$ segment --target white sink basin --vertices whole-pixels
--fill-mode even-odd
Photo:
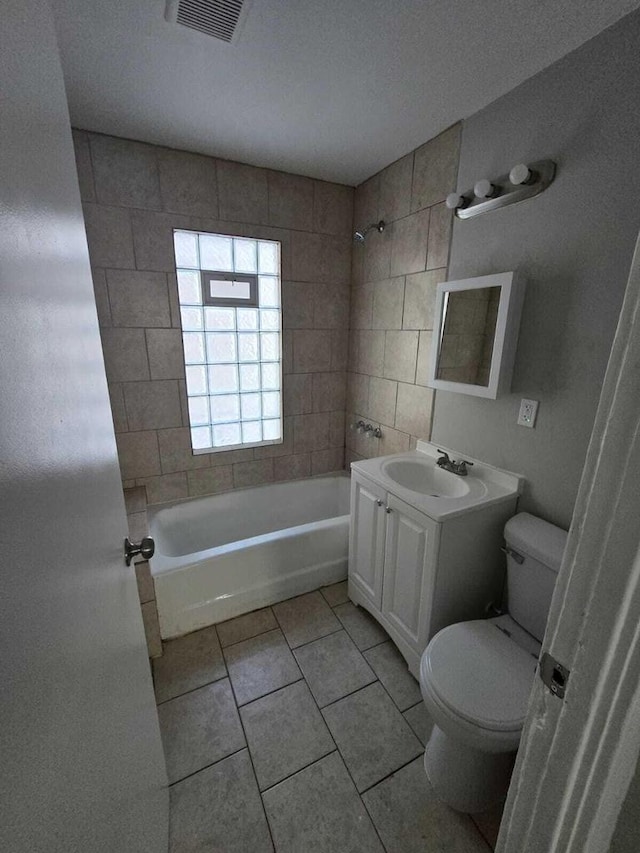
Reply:
[[[437,467],[437,460],[442,454],[442,444],[434,445],[425,441],[418,441],[416,450],[387,456],[355,461],[351,465],[352,470],[368,478],[390,493],[437,521],[441,521],[487,505],[510,501],[520,493],[523,480],[520,476],[491,466],[476,459],[466,457],[473,465],[466,476],[462,477]],[[461,458],[460,452],[444,447],[452,458]]]
[[[381,469],[384,474],[396,483],[403,487],[423,495],[441,498],[455,498],[462,497],[468,494],[470,490],[465,478],[434,466],[432,460],[424,461],[417,459],[392,459],[382,464]]]

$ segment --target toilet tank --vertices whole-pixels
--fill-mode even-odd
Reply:
[[[519,513],[507,522],[504,533],[507,547],[507,585],[508,611],[511,617],[529,633],[541,642],[545,631],[551,600],[567,539],[567,531],[527,513]]]

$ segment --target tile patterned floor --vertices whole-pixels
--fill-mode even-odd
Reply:
[[[484,815],[475,821],[453,811],[436,799],[422,768],[422,753],[431,728],[417,685],[387,633],[364,611],[348,601],[345,581],[165,643],[163,657],[154,661],[154,682],[170,784],[170,853],[386,853],[486,853],[494,846],[500,813]]]

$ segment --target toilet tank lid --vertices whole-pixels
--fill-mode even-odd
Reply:
[[[515,550],[533,558],[557,573],[559,571],[567,539],[567,531],[528,513],[519,513],[511,518],[506,524],[504,533],[507,544]]]

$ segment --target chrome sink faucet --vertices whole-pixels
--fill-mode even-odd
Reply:
[[[436,465],[444,470],[445,470],[460,476],[467,476],[468,472],[468,466],[473,466],[473,463],[466,460],[455,461],[451,460],[447,452],[438,449],[437,453],[444,454],[437,459]]]

